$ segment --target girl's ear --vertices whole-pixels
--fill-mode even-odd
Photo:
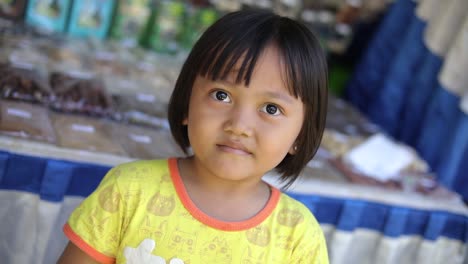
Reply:
[[[182,122],[183,125],[188,125],[188,118],[187,117],[183,119]]]
[[[288,152],[290,155],[294,155],[298,152],[297,151],[298,148],[296,143],[294,143],[294,146],[293,144]]]

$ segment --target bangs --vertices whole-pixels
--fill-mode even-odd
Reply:
[[[232,73],[236,84],[242,83],[246,86],[249,86],[252,75],[258,60],[267,46],[272,45],[277,46],[284,72],[285,84],[291,95],[302,100],[307,103],[311,90],[319,85],[316,69],[322,68],[321,62],[311,61],[310,58],[316,58],[313,50],[304,43],[313,43],[317,40],[310,39],[304,31],[308,29],[291,26],[291,21],[275,15],[266,15],[262,20],[249,23],[238,23],[234,20],[228,21],[232,24],[224,27],[212,27],[200,39],[195,48],[198,52],[197,61],[198,66],[195,71],[200,75],[211,80],[224,80]]]
[[[235,84],[243,84],[248,87],[258,59],[268,45],[273,45],[278,47],[277,39],[270,35],[269,38],[261,41],[254,39],[250,42],[234,43],[234,39],[229,39],[224,43],[219,43],[211,49],[207,51],[201,62],[198,74],[206,78],[213,80],[225,80],[228,76],[232,74]],[[300,76],[297,70],[297,61],[288,61],[287,58],[292,58],[282,49],[278,49],[280,56],[286,86],[290,94],[296,97],[302,97]]]
[[[206,78],[214,80],[225,80],[230,74],[234,73],[234,82],[237,84],[243,83],[245,86],[249,85],[256,63],[259,57],[266,46],[269,39],[262,39],[262,40],[254,38],[240,40],[232,36],[229,38],[222,38],[212,49],[208,50],[204,56],[202,56],[203,59],[200,63],[199,74]]]

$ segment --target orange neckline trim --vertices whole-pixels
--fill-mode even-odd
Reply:
[[[234,222],[230,222],[219,220],[208,215],[201,211],[193,202],[190,198],[186,190],[181,178],[177,164],[177,158],[168,158],[168,164],[172,180],[177,193],[183,205],[191,214],[194,218],[209,226],[220,230],[229,231],[238,231],[250,229],[262,223],[272,213],[279,201],[280,197],[280,191],[275,187],[270,185],[271,191],[271,195],[265,207],[261,211],[251,218],[244,221]]]
[[[103,254],[92,247],[86,242],[79,237],[72,229],[69,225],[70,224],[66,223],[63,228],[63,230],[65,234],[69,239],[72,242],[79,248],[95,260],[99,262],[100,263],[111,264],[115,263],[115,258],[107,256],[108,255]]]

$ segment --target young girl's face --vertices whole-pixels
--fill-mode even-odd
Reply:
[[[257,62],[248,88],[243,82],[235,85],[236,70],[225,80],[214,81],[200,76],[195,79],[189,105],[188,118],[184,121],[188,128],[188,136],[194,155],[194,165],[203,170],[202,172],[225,180],[246,181],[259,181],[264,174],[278,165],[288,153],[294,153],[294,144],[301,129],[304,117],[304,106],[301,100],[290,94],[284,82],[284,69],[281,63],[281,58],[275,46],[269,46],[264,51]]]

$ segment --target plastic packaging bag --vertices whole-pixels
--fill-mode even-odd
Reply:
[[[109,153],[117,155],[125,155],[125,152],[117,141],[112,141],[105,131],[104,125],[102,123],[99,119],[85,117],[72,115],[60,114],[52,114],[53,125],[57,133],[58,145],[62,147]]]
[[[51,103],[51,107],[55,110],[66,112],[86,114],[96,116],[108,116],[112,114],[112,101],[105,88],[102,82],[96,79],[91,75],[79,72],[75,72],[61,73],[55,72],[50,75],[50,84],[56,98]]]
[[[113,141],[120,143],[129,156],[141,159],[151,159],[173,157],[179,157],[185,155],[173,139],[169,131],[162,129],[156,129],[118,123],[110,122],[105,126],[108,132],[111,136]]]
[[[48,110],[44,106],[29,104],[29,103],[0,100],[0,133],[12,136],[21,137],[27,139],[42,141],[51,143],[55,143],[56,139],[55,133],[50,119]]]
[[[112,98],[115,111],[114,119],[128,123],[150,126],[158,128],[163,127],[169,128],[167,118],[167,104],[165,100],[161,100],[157,94],[142,82],[134,80],[122,78],[106,79],[106,85],[112,88],[113,94]]]
[[[26,64],[18,64],[14,65],[10,64],[0,64],[0,95],[2,98],[26,101],[40,103],[48,103],[51,97],[51,90],[47,82],[46,76],[31,68]]]

